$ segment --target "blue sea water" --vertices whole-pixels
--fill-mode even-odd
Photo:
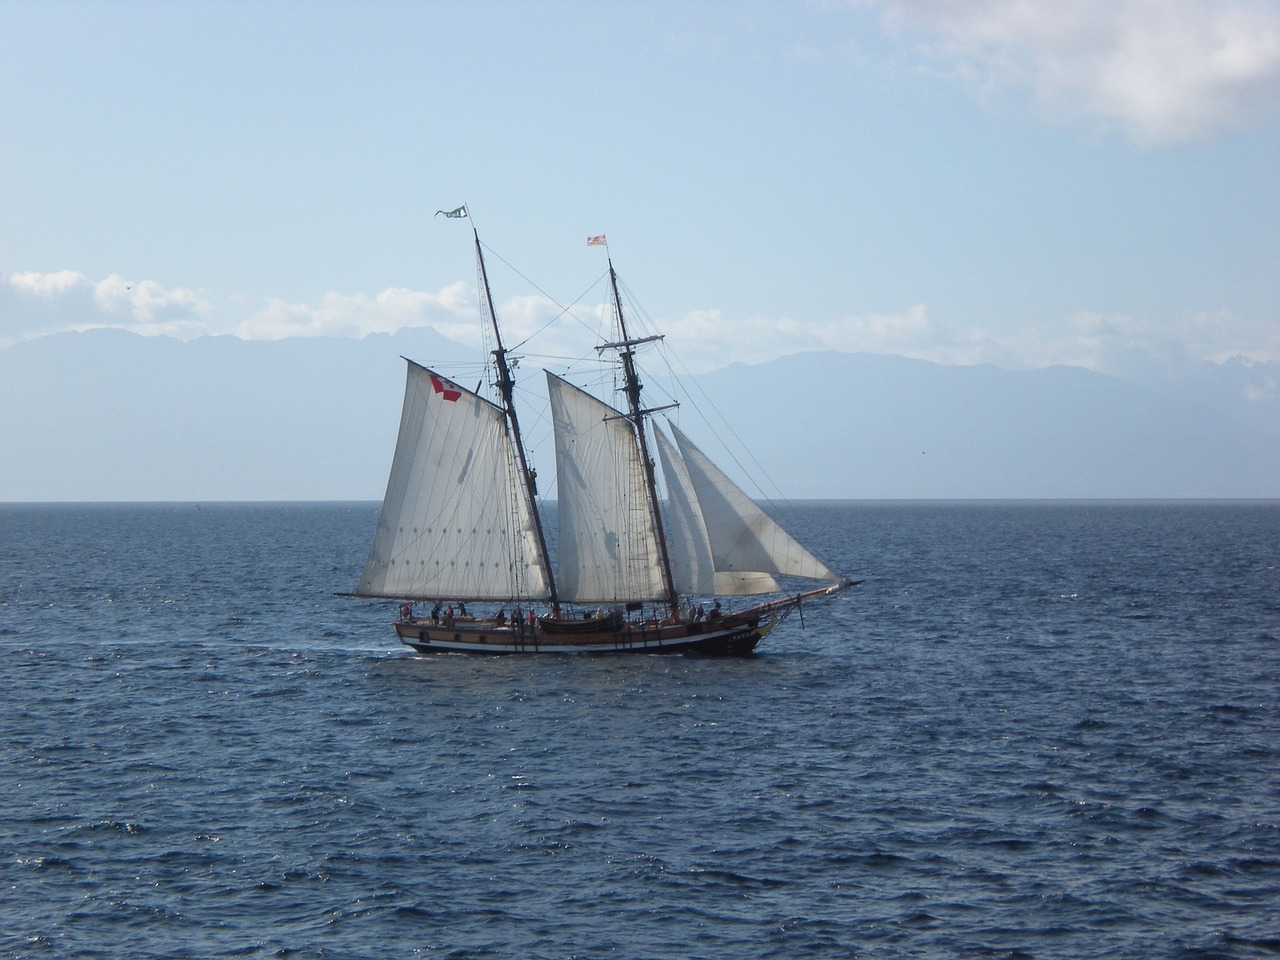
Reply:
[[[1280,503],[849,503],[796,505],[787,521],[839,570],[866,583],[788,620],[749,659],[419,656],[398,645],[390,627],[395,605],[333,597],[354,585],[376,517],[377,505],[0,505],[0,957],[596,958],[1273,957],[1280,954]]]

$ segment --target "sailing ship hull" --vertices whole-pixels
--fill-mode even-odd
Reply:
[[[451,624],[420,618],[398,620],[394,625],[401,642],[421,653],[447,652],[493,654],[568,653],[583,654],[698,654],[710,656],[748,656],[777,623],[778,616],[744,613],[711,620],[682,623],[626,623],[615,629],[582,629],[554,632],[535,627],[516,627],[491,621],[456,621]]]

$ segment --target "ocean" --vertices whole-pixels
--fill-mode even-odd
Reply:
[[[782,519],[838,571],[866,583],[794,615],[747,658],[416,655],[396,642],[393,604],[334,596],[355,586],[377,515],[376,504],[0,505],[0,783],[0,958],[733,958],[1244,958],[1280,956],[1280,503],[866,503],[794,504]]]

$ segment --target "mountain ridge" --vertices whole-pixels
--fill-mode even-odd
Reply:
[[[736,435],[774,483],[752,493],[801,499],[1166,498],[1270,498],[1280,496],[1280,423],[1270,431],[1268,398],[1240,417],[1230,396],[1245,374],[1263,382],[1276,376],[1275,364],[1208,371],[1192,390],[1160,390],[1075,367],[1012,371],[992,366],[945,366],[905,357],[826,352],[786,355],[758,365],[732,364],[691,379],[703,399],[690,401],[672,416],[715,459],[722,460],[718,439]],[[353,340],[326,337],[254,342],[219,336],[186,341],[107,330],[50,335],[0,349],[0,501],[129,500],[379,500],[394,446],[403,387],[403,354],[457,378],[482,376],[478,353],[425,327]],[[534,456],[546,479],[553,473],[554,451],[548,438],[534,436]],[[535,404],[543,386],[530,370],[521,387]],[[732,459],[723,463],[737,478],[757,471]],[[705,404],[708,426],[696,419]],[[727,427],[711,409],[726,412]]]

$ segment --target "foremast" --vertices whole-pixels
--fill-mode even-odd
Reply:
[[[519,424],[517,410],[514,400],[514,382],[494,307],[482,249],[474,222],[472,226],[477,259],[485,301],[492,328],[496,348],[492,351],[496,380],[495,384],[502,402],[509,437],[516,454],[523,484],[529,504],[540,555],[554,615],[560,616],[560,605],[537,497],[536,474],[529,464]]]
[[[641,385],[635,363],[635,346],[661,339],[660,335],[632,340],[628,334],[616,274],[610,257],[608,261],[611,290],[618,323],[620,338],[618,342],[599,345],[596,350],[617,349],[622,362],[624,389],[628,404],[627,419],[632,423],[639,448],[647,504],[656,539],[662,583],[672,620],[679,619],[680,596],[676,588],[663,519],[660,511],[654,460],[650,454],[645,426],[647,415],[655,411],[643,408],[641,401]]]

